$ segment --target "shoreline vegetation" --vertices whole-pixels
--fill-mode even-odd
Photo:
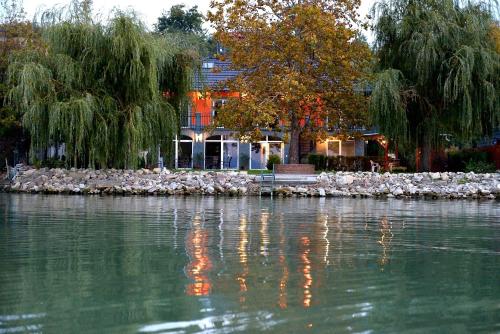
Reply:
[[[59,194],[102,195],[146,195],[159,196],[182,195],[231,196],[260,196],[260,175],[250,174],[246,172],[230,171],[173,171],[157,168],[153,169],[125,170],[110,169],[106,170],[45,168],[37,169],[27,167],[17,175],[13,181],[0,187],[0,191],[18,193]],[[303,184],[292,184],[280,183],[274,185],[273,195],[277,197],[325,197],[388,198],[442,199],[479,199],[500,200],[500,172],[482,174],[453,172],[384,174],[367,172],[324,172],[317,175],[317,183]],[[271,195],[269,187],[262,192],[263,197]]]

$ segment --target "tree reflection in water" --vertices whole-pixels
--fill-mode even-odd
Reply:
[[[388,217],[384,217],[380,220],[379,225],[380,238],[377,243],[380,244],[382,248],[382,254],[378,261],[380,266],[383,271],[385,265],[391,260],[389,254],[391,247],[391,242],[394,236],[392,232],[392,223],[386,218]]]
[[[281,309],[287,308],[287,286],[289,274],[288,266],[286,258],[286,248],[287,242],[285,234],[285,227],[283,214],[281,213],[279,216],[279,266],[281,269],[282,274],[279,283],[279,295],[278,304]]]
[[[165,322],[166,326],[179,326],[178,331],[191,331],[194,319],[209,319],[212,331],[232,332],[239,326],[249,333],[262,329],[278,332],[301,332],[313,325],[313,331],[329,333],[333,328],[342,330],[347,321],[352,328],[348,332],[403,332],[408,324],[435,324],[443,319],[443,311],[449,321],[442,327],[428,327],[431,332],[444,332],[456,323],[455,332],[467,331],[490,332],[497,322],[498,304],[492,296],[499,296],[497,280],[500,207],[496,203],[433,201],[386,201],[339,199],[273,199],[198,197],[102,197],[0,195],[0,264],[1,307],[4,311],[0,331],[8,332],[25,325],[41,325],[45,332],[74,333],[75,324],[83,325],[82,332],[100,332],[113,333],[136,332],[140,325]],[[50,314],[43,318],[16,318],[18,314]]]

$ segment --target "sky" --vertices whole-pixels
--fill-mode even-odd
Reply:
[[[151,28],[163,11],[168,10],[172,5],[179,4],[185,4],[188,8],[197,5],[200,10],[205,14],[209,8],[210,0],[138,0],[93,0],[94,10],[99,13],[107,13],[114,8],[127,9],[132,8],[138,13],[143,21]],[[22,1],[28,18],[32,18],[40,8],[49,8],[55,5],[67,4],[69,0],[18,0]],[[360,8],[360,14],[364,17],[367,13],[375,1],[376,0],[362,0],[362,4]]]

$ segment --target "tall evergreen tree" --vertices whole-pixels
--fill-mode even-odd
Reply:
[[[492,128],[498,125],[500,120],[500,56],[496,48],[492,30],[496,25],[491,14],[492,4],[483,2],[448,0],[381,0],[374,8],[376,42],[375,46],[379,61],[379,71],[374,85],[370,108],[373,120],[380,128],[381,132],[404,147],[422,152],[422,169],[430,169],[431,150],[437,146],[442,135],[451,135],[466,143],[477,137],[491,134]]]

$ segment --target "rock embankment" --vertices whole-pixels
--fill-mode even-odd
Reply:
[[[73,194],[172,195],[225,195],[236,196],[260,194],[259,175],[248,175],[243,172],[209,172],[205,171],[195,172],[173,172],[157,169],[152,171],[143,169],[135,171],[131,170],[47,169],[34,169],[28,168],[23,171],[9,184],[3,187],[3,191],[16,192],[58,194],[60,193]],[[500,199],[500,173],[485,174],[463,173],[442,173],[384,174],[365,172],[339,172],[335,173],[323,173],[317,176],[317,182],[313,184],[279,184],[274,187],[274,194],[285,197],[294,196],[303,197],[307,196],[326,197],[387,197],[410,198],[442,198],[457,199],[461,198],[480,199]],[[264,194],[270,195],[270,189],[266,187]]]

